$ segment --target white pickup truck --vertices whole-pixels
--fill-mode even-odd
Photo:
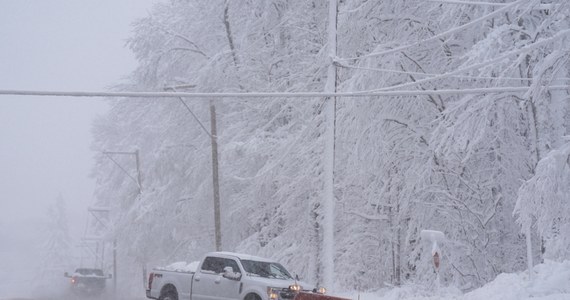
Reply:
[[[292,300],[298,293],[307,292],[324,294],[324,288],[318,288],[296,281],[282,265],[274,261],[258,257],[228,252],[213,252],[205,255],[198,265],[195,270],[170,270],[163,268],[156,268],[149,274],[148,285],[146,292],[147,298],[163,300]]]

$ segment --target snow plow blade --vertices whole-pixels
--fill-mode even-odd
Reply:
[[[307,292],[299,292],[294,298],[293,300],[350,300],[350,299],[338,297],[322,294]]]

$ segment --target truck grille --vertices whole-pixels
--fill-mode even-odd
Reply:
[[[293,299],[295,297],[296,293],[292,291],[287,288],[287,289],[280,290],[278,294],[280,299]]]

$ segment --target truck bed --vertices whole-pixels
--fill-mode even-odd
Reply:
[[[190,300],[191,290],[191,283],[195,272],[188,269],[172,269],[164,267],[165,268],[156,268],[149,274],[149,281],[146,293],[147,298],[154,299],[158,299],[160,295],[166,293],[171,288],[178,296],[178,300]],[[158,290],[160,286],[162,289]]]

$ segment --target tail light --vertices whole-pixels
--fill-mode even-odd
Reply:
[[[155,274],[151,272],[149,275],[148,282],[148,289],[150,290],[152,286],[154,275]]]

